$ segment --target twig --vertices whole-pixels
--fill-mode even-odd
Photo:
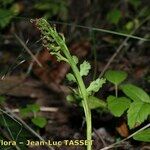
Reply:
[[[117,145],[122,143],[127,140],[131,138],[138,133],[149,127],[150,127],[150,123],[146,125],[132,134],[126,138],[122,140],[108,146],[101,149],[99,150],[107,150],[116,146]]]
[[[138,27],[137,27],[131,32],[129,36],[127,36],[120,46],[118,48],[116,51],[111,57],[105,66],[103,70],[100,74],[99,77],[101,78],[104,74],[105,72],[113,61],[114,59],[126,44],[127,42],[131,37],[137,30],[140,26],[148,20],[150,19],[150,16],[147,17],[140,23]]]
[[[31,71],[33,67],[35,60],[33,59],[30,64],[29,66],[26,74],[30,74]],[[40,49],[35,55],[36,59],[39,54],[40,52]]]
[[[44,67],[42,65],[34,55],[31,51],[26,45],[18,36],[19,35],[15,34],[14,35],[16,38],[20,43],[23,47],[29,54],[36,63],[41,67]]]
[[[144,146],[140,149],[143,150],[150,150],[150,146]]]
[[[45,112],[57,112],[58,110],[58,108],[56,107],[46,107],[42,106],[41,108],[40,106],[40,111]],[[21,110],[17,109],[12,109],[11,111],[14,113],[17,113]]]

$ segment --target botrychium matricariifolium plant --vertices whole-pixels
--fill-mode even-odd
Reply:
[[[67,99],[72,99],[74,94],[75,96],[76,94],[76,98],[80,99],[81,103],[80,103],[82,106],[84,110],[86,123],[86,137],[88,141],[92,141],[92,124],[91,113],[91,109],[93,109],[96,107],[105,107],[106,103],[97,99],[97,98],[93,96],[95,92],[98,92],[99,90],[105,82],[105,79],[101,78],[95,79],[97,80],[92,81],[88,87],[85,86],[83,79],[83,77],[88,75],[90,68],[91,70],[91,65],[86,61],[85,61],[81,64],[79,64],[78,58],[75,56],[70,54],[69,49],[67,48],[64,35],[57,32],[55,27],[52,27],[46,20],[41,18],[42,19],[38,19],[32,20],[40,31],[42,36],[43,42],[43,46],[47,48],[49,50],[50,54],[54,55],[57,59],[59,61],[63,61],[69,64],[72,70],[72,73],[68,73],[66,77],[70,81],[76,83],[77,87],[78,88],[73,90],[73,94],[67,96]],[[88,142],[87,146],[87,150],[91,150],[92,146],[90,142]],[[92,104],[96,103],[95,104],[95,106],[90,104],[92,99]]]

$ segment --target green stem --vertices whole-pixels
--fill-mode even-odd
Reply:
[[[119,85],[115,84],[115,91],[116,99],[118,96],[118,86]]]
[[[53,42],[54,46],[56,44],[60,47],[61,51],[65,56],[66,59],[64,59],[64,57],[60,55],[56,55],[59,56],[61,59],[59,60],[63,60],[62,59],[67,62],[71,67],[72,69],[78,84],[80,94],[82,99],[83,99],[82,102],[84,110],[86,121],[87,129],[86,133],[88,142],[87,145],[87,150],[91,150],[91,146],[92,132],[92,126],[91,111],[88,105],[88,100],[87,102],[88,96],[85,85],[83,81],[82,76],[80,74],[79,70],[70,53],[68,49],[62,36],[59,35],[55,29],[51,28],[51,27],[44,19],[40,19],[37,24],[39,28],[40,28],[43,35],[47,37],[48,41],[47,41],[48,43],[51,39],[52,37],[56,43]],[[55,53],[57,54],[58,51],[55,49],[53,49],[53,53]],[[49,49],[51,49],[51,46],[49,46]],[[47,48],[47,45],[46,46]]]
[[[90,110],[88,105],[87,98],[88,98],[86,88],[83,81],[82,76],[81,78],[80,73],[75,63],[70,54],[69,52],[66,56],[69,61],[70,64],[74,74],[77,80],[81,94],[81,95],[83,99],[83,101],[82,102],[85,114],[87,130],[86,131],[87,140],[89,141],[87,145],[87,150],[91,150],[91,144],[90,144],[92,137],[92,125],[91,110]]]

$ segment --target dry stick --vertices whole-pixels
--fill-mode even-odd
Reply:
[[[30,74],[31,71],[33,67],[35,60],[33,58],[29,66],[26,74]],[[40,49],[35,55],[36,59],[37,58],[40,52]]]
[[[49,107],[41,106],[40,109],[41,112],[57,112],[58,110],[58,108],[56,107]],[[18,109],[12,109],[11,111],[14,113],[19,113],[21,111]]]
[[[144,146],[140,149],[143,150],[150,150],[150,146]]]
[[[31,51],[26,45],[18,36],[19,35],[14,34],[14,35],[16,38],[20,43],[23,47],[29,54],[36,63],[41,67],[44,67],[42,65],[34,55]]]
[[[8,107],[5,107],[6,112],[4,113],[8,112],[11,116],[17,120],[28,130],[40,140],[42,141],[46,141],[37,133],[29,126],[19,117],[12,112]],[[46,146],[51,150],[56,150],[48,145]],[[4,111],[3,110],[3,112],[4,112]]]
[[[32,69],[33,65],[35,61],[33,58],[29,66],[26,74],[29,74]],[[42,40],[42,38],[41,38],[35,42],[30,46],[32,46],[36,44]],[[37,58],[41,50],[40,51],[39,49],[35,55],[36,59]]]
[[[150,19],[150,16],[147,17],[140,23],[138,27],[137,27],[131,32],[129,36],[125,38],[125,39],[122,43],[118,48],[114,54],[113,54],[109,60],[100,74],[99,77],[100,79],[104,74],[105,72],[113,61],[114,59],[126,44],[127,42],[131,37],[137,30],[138,28],[148,20]]]
[[[108,146],[101,149],[99,150],[107,150],[114,147],[119,144],[120,144],[127,140],[131,138],[138,133],[144,130],[145,129],[150,127],[150,123],[146,125],[132,134],[126,138],[122,140]]]

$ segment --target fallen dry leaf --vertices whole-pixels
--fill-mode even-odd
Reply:
[[[117,132],[123,137],[127,137],[129,135],[129,131],[126,123],[124,122],[122,122],[120,126],[116,127]]]

